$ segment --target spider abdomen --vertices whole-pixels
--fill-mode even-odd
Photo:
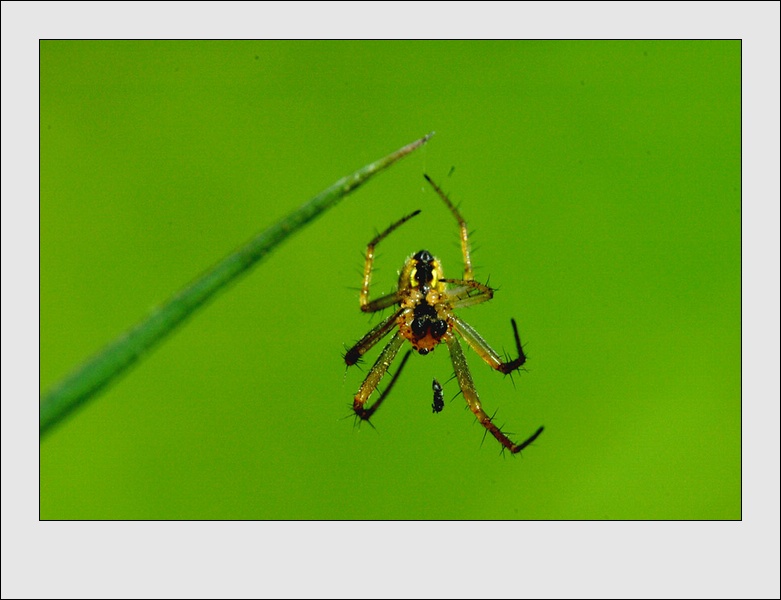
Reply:
[[[448,333],[451,327],[447,319],[442,317],[434,305],[429,304],[425,296],[420,295],[407,310],[403,311],[398,320],[401,335],[411,343],[413,347],[419,354],[424,355],[432,351],[437,345],[443,341],[443,337]]]

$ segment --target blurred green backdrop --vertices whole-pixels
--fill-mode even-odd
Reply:
[[[41,386],[44,390],[219,258],[342,176],[435,129],[428,145],[375,179],[294,238],[190,321],[115,385],[44,438],[40,447],[41,518],[50,519],[740,519],[740,43],[736,41],[644,42],[42,42],[40,77]],[[454,381],[445,384],[446,407],[440,415],[431,412],[431,378],[446,382],[452,371],[444,347],[427,357],[414,356],[371,427],[354,428],[348,405],[365,372],[344,369],[341,352],[377,322],[357,309],[364,246],[375,232],[416,207],[424,211],[380,246],[374,293],[389,291],[406,256],[424,247],[440,256],[450,277],[461,274],[456,225],[421,177],[428,171],[461,207],[473,233],[476,277],[500,288],[493,301],[461,312],[497,349],[512,350],[511,316],[517,318],[529,359],[527,371],[511,382],[467,353],[483,403],[519,439],[545,424],[546,431],[522,456],[504,457],[465,408]]]

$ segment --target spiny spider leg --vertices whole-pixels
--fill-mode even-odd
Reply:
[[[389,367],[405,340],[397,331],[383,349],[359,389],[354,398],[353,409],[357,416],[363,420],[368,420],[377,409],[387,394],[390,390],[388,388],[370,408],[364,408],[370,396],[376,389],[380,381],[386,373]],[[401,370],[400,368],[390,385],[392,386]]]
[[[407,361],[412,353],[412,351],[408,350],[403,357],[399,365],[388,384],[377,399],[369,409],[362,409],[362,413],[356,413],[358,417],[371,423],[369,420],[374,413],[380,406],[387,396],[388,396],[402,372]]]
[[[520,368],[526,361],[526,357],[523,351],[515,320],[511,319],[518,354],[518,358],[508,362],[503,361],[496,351],[491,348],[488,344],[476,330],[456,315],[451,315],[455,329],[485,362],[494,369],[504,374],[508,374]]]
[[[446,340],[450,353],[455,374],[468,406],[481,424],[488,431],[507,449],[512,453],[518,453],[534,441],[542,432],[545,428],[541,427],[530,437],[518,445],[513,442],[494,424],[492,420],[484,410],[477,392],[462,349],[460,343],[456,337],[451,335]]]
[[[361,310],[364,312],[376,312],[398,304],[401,298],[398,290],[369,302],[365,306],[361,305]]]
[[[447,288],[446,293],[453,308],[462,308],[476,305],[493,299],[494,290],[488,286],[473,280],[462,280],[458,279],[442,278],[441,282],[457,286],[459,287]]]
[[[416,210],[391,225],[384,231],[373,238],[367,246],[362,288],[359,296],[360,307],[363,312],[374,312],[398,303],[400,298],[398,291],[378,299],[372,302],[369,301],[369,289],[374,259],[374,255],[375,247],[385,238],[396,229],[409,220],[420,213],[420,210]]]
[[[465,220],[458,210],[443,191],[439,187],[426,173],[423,177],[428,181],[449,209],[458,222],[460,230],[460,238],[464,262],[464,280],[470,281],[474,279],[469,246],[467,225]]]
[[[512,450],[512,453],[516,453],[521,451],[536,440],[539,436],[544,430],[544,426],[540,426],[536,432],[526,440],[520,444],[516,445],[515,449]]]
[[[396,325],[396,320],[403,310],[400,309],[385,319],[377,325],[365,335],[352,347],[347,351],[344,357],[345,363],[349,366],[354,364],[369,350],[392,330]]]

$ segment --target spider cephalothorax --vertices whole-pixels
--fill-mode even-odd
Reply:
[[[456,315],[454,310],[485,302],[492,298],[494,290],[487,285],[474,281],[466,223],[458,210],[441,190],[428,176],[424,175],[459,223],[461,244],[464,261],[464,279],[448,279],[444,277],[440,261],[427,250],[421,250],[408,259],[401,270],[397,290],[370,302],[369,290],[376,246],[393,231],[421,211],[416,211],[404,217],[379,234],[368,244],[360,300],[361,311],[374,312],[394,306],[396,310],[376,326],[345,353],[344,359],[347,365],[353,365],[372,347],[395,328],[399,327],[384,348],[354,397],[353,410],[360,419],[368,421],[382,403],[401,372],[409,356],[408,352],[386,389],[371,406],[366,406],[370,396],[376,389],[405,340],[421,355],[427,355],[441,343],[445,343],[449,350],[456,378],[469,407],[483,426],[506,448],[516,454],[535,440],[543,430],[542,426],[530,437],[520,444],[515,444],[496,426],[484,410],[476,390],[458,336],[462,337],[491,368],[507,374],[519,369],[526,362],[514,318],[512,321],[518,358],[506,362],[489,346],[475,330]],[[441,387],[435,387],[435,413],[442,409]]]

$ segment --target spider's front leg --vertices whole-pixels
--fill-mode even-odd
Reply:
[[[534,441],[542,432],[544,428],[540,427],[534,434],[519,444],[513,443],[493,422],[483,408],[459,341],[452,333],[446,340],[450,353],[455,374],[468,406],[482,426],[488,431],[507,449],[512,453],[518,453]]]
[[[369,300],[369,291],[375,255],[375,248],[380,242],[396,229],[409,220],[420,213],[420,210],[416,210],[400,219],[370,241],[367,246],[362,285],[359,299],[360,307],[363,312],[375,312],[391,306],[398,303],[400,298],[398,290],[389,294],[376,299],[372,301]]]
[[[430,177],[424,173],[424,177],[429,183],[447,206],[457,221],[459,226],[460,239],[464,263],[464,280],[469,281],[474,279],[473,271],[470,254],[470,247],[468,239],[468,234],[467,223],[456,206],[452,203],[448,197]]]

